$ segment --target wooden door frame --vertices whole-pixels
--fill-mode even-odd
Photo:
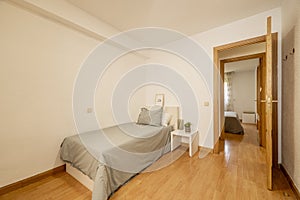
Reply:
[[[219,123],[220,125],[221,123],[219,119],[220,113],[220,107],[219,96],[224,99],[220,94],[220,84],[219,80],[222,76],[221,73],[224,69],[219,60],[219,53],[223,51],[239,47],[255,44],[266,42],[266,35],[248,39],[215,47],[214,48],[214,76],[213,84],[214,94],[213,99],[214,123],[213,127],[214,133],[214,142],[213,153],[219,153],[220,149],[220,140],[224,139],[224,132],[223,128],[220,133]],[[274,147],[273,150],[273,166],[278,166],[278,132],[277,130],[275,135],[274,133],[273,142]],[[272,120],[276,122],[275,126],[278,128],[278,115],[277,106],[273,106],[273,110],[276,114],[275,118]],[[275,91],[275,95],[273,95],[276,99],[278,96],[277,80],[274,80],[278,77],[273,77],[273,82],[275,81],[277,85],[273,85],[273,91]],[[273,38],[278,39],[278,32],[272,34]],[[276,57],[275,59],[274,57],[273,64],[277,66],[278,62]],[[274,47],[276,45],[276,52],[277,50],[277,45],[273,44]],[[278,68],[274,67],[275,71]],[[223,99],[222,104],[225,100]],[[262,59],[266,59],[265,57]]]
[[[214,104],[213,108],[214,114],[214,123],[213,127],[214,133],[214,146],[213,153],[219,153],[220,149],[220,141],[224,135],[224,130],[220,130],[220,114],[225,114],[220,112],[220,92],[221,94],[220,87],[220,77],[222,77],[220,73],[224,70],[224,65],[222,66],[219,60],[219,53],[225,50],[228,50],[234,48],[265,42],[267,41],[267,35],[257,37],[253,38],[228,44],[216,47],[214,47],[214,66],[213,77],[214,101],[213,99]],[[274,167],[278,166],[278,113],[277,106],[273,106],[272,111],[274,115],[272,114],[273,121],[275,122],[275,127],[273,123],[272,128],[273,132],[272,133],[272,149],[268,148],[268,151],[271,152],[271,158],[267,158],[268,165],[270,165],[270,159]],[[278,58],[278,33],[272,33],[272,38],[274,38],[272,41],[273,51],[277,53],[273,56],[272,65],[273,70],[276,70],[276,77],[274,73],[270,81],[274,82],[276,84],[272,84],[273,96],[273,100],[278,98],[277,70]],[[268,189],[272,189],[272,174],[271,177],[268,173]],[[224,96],[223,98],[221,103],[224,104]],[[222,119],[223,121],[224,115]]]
[[[222,139],[220,133],[222,133],[223,131],[220,132],[220,128],[219,126],[221,122],[219,117],[220,115],[220,104],[219,100],[220,92],[220,77],[221,77],[220,73],[222,69],[220,64],[219,57],[219,53],[223,51],[239,47],[246,46],[254,44],[266,42],[266,37],[267,36],[264,35],[244,40],[219,46],[213,48],[213,60],[214,64],[213,77],[213,86],[214,92],[213,101],[214,123],[213,127],[214,133],[213,141],[214,143],[213,152],[215,153],[219,153],[220,149],[219,145],[220,143],[220,139]]]

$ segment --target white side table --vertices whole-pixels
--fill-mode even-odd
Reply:
[[[198,150],[199,141],[199,137],[198,130],[196,129],[192,130],[188,133],[183,130],[175,130],[171,132],[171,151],[175,150],[175,149],[181,145],[182,136],[188,138],[189,142],[189,156],[192,157]]]

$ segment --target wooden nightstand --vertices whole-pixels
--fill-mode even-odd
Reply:
[[[189,144],[189,156],[192,157],[198,150],[199,141],[199,137],[198,130],[196,129],[192,130],[188,133],[184,131],[186,130],[175,130],[171,132],[171,151],[175,150],[175,149],[181,145],[182,136],[183,137],[188,138]]]

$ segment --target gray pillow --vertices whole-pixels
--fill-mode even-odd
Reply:
[[[163,109],[161,108],[153,110],[149,110],[146,108],[141,108],[141,111],[138,118],[137,124],[149,125],[156,126],[161,126],[161,122]]]
[[[140,124],[149,125],[151,121],[150,115],[150,111],[146,108],[141,108],[141,111],[138,118],[137,124]]]

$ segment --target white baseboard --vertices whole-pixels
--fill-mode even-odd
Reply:
[[[68,163],[66,163],[66,172],[76,179],[77,180],[87,188],[91,191],[93,191],[94,181],[89,178],[88,176],[83,174],[82,172],[77,169],[73,167]]]

